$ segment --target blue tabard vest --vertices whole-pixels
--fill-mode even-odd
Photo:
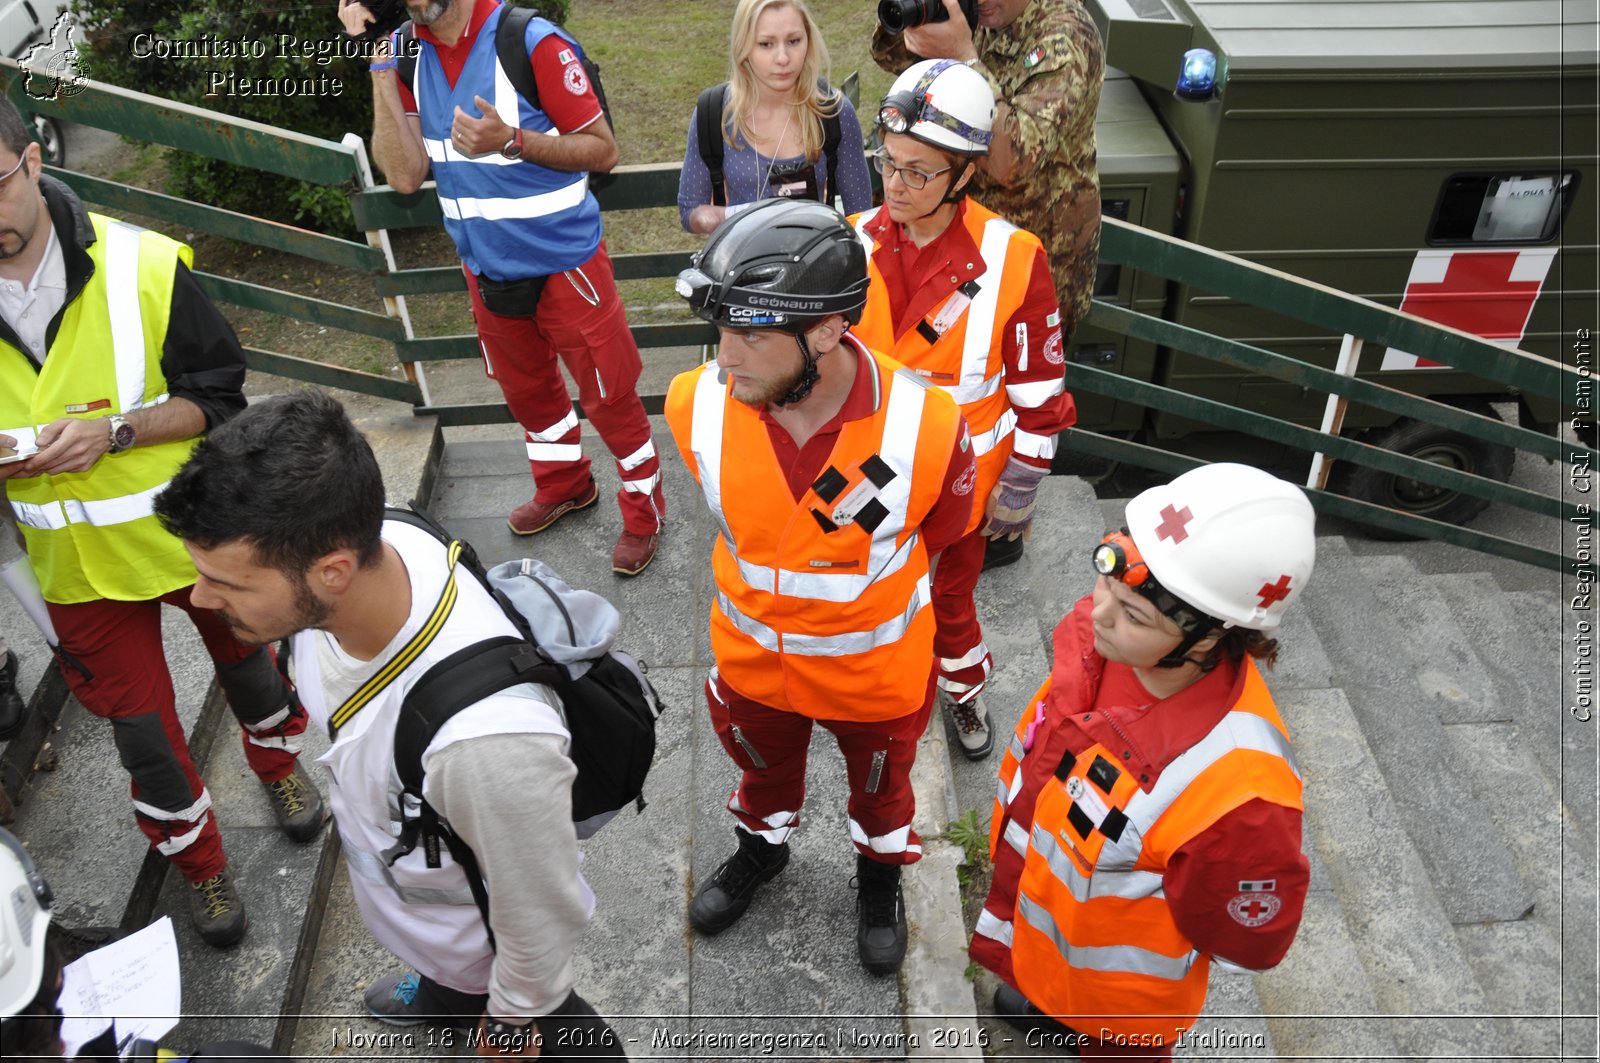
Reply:
[[[451,90],[433,44],[420,40],[414,90],[425,144],[447,228],[466,267],[476,275],[502,281],[553,274],[585,263],[596,252],[601,236],[600,208],[588,189],[587,173],[557,171],[528,162],[509,160],[496,153],[470,158],[456,151],[450,136],[455,106],[476,116],[475,95],[491,101],[502,119],[523,129],[528,136],[558,135],[548,116],[519,96],[498,60],[495,41],[504,6],[491,13],[479,31],[455,87]],[[527,54],[549,33],[571,41],[571,37],[543,18],[532,18],[527,29]]]

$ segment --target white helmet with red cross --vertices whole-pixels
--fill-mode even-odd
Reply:
[[[989,153],[996,108],[993,91],[980,73],[961,63],[950,59],[923,60],[907,68],[896,80],[879,107],[877,125],[884,131],[907,135],[942,150],[970,157]]]
[[[1156,581],[1171,595],[1229,625],[1269,632],[1278,627],[1288,603],[1299,595],[1311,577],[1315,555],[1314,512],[1303,490],[1262,470],[1241,464],[1215,463],[1190,470],[1166,484],[1146,490],[1128,502],[1124,513],[1129,534]]]

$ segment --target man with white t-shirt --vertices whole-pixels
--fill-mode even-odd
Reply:
[[[416,970],[380,979],[365,994],[373,1017],[397,1025],[440,1024],[477,1029],[469,1043],[486,1055],[535,1056],[543,1042],[563,1045],[561,1055],[621,1056],[610,1028],[573,989],[572,954],[595,903],[581,875],[571,805],[572,763],[559,702],[549,689],[529,683],[488,697],[454,716],[423,753],[425,800],[474,854],[489,892],[487,921],[474,902],[466,870],[441,848],[432,867],[426,846],[395,855],[401,806],[393,769],[396,726],[405,694],[434,664],[468,645],[516,630],[478,583],[455,568],[446,547],[427,531],[384,517],[384,488],[370,447],[333,398],[311,391],[265,399],[207,438],[155,503],[164,527],[183,540],[199,571],[193,602],[219,612],[243,640],[264,643],[292,636],[292,675],[308,714],[335,739],[322,760],[333,779],[330,795],[359,908],[373,936]]]

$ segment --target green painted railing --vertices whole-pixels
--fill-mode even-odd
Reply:
[[[404,297],[465,290],[459,264],[397,269],[387,248],[388,230],[440,226],[439,203],[430,185],[409,196],[366,183],[364,154],[350,139],[338,144],[91,82],[63,98],[43,102],[28,96],[17,64],[0,59],[0,86],[19,108],[310,181],[351,187],[350,209],[366,240],[343,239],[66,171],[51,170],[97,208],[140,215],[183,232],[208,233],[372,275],[375,309],[348,306],[213,273],[196,274],[215,300],[391,342],[411,378],[405,380],[347,369],[284,353],[247,349],[249,364],[259,371],[407,402],[447,426],[510,421],[505,404],[425,407],[416,365],[479,356],[475,336],[413,336],[402,308]],[[1577,391],[1577,373],[1559,363],[1501,346],[1285,274],[1107,218],[1100,247],[1103,260],[1234,299],[1370,344],[1396,347],[1530,394],[1568,401]],[[1596,467],[1595,453],[1541,433],[1107,303],[1097,302],[1087,321],[1112,332],[1442,427],[1571,467]],[[1278,447],[1301,449],[1562,520],[1579,515],[1578,507],[1556,498],[1395,453],[1242,408],[1075,363],[1069,367],[1070,386],[1259,438]],[[1573,562],[1548,550],[1315,490],[1311,499],[1321,511],[1397,533],[1417,535],[1561,571]],[[615,183],[596,194],[607,214],[676,205],[678,164],[620,167]],[[1183,454],[1075,429],[1063,434],[1064,446],[1079,453],[1175,474],[1199,462]],[[637,326],[632,330],[641,348],[691,346],[715,341],[714,330],[698,321]],[[687,251],[616,256],[618,279],[670,278],[683,266]],[[642,396],[648,410],[659,412],[663,396]]]

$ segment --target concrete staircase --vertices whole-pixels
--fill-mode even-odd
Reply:
[[[1306,781],[1306,847],[1314,872],[1301,933],[1284,964],[1262,975],[1215,972],[1206,1012],[1179,1056],[1216,1059],[1595,1058],[1595,725],[1574,721],[1561,700],[1572,616],[1553,577],[1528,569],[1422,571],[1401,545],[1376,553],[1324,536],[1312,585],[1285,625],[1281,662],[1270,678]],[[413,425],[373,421],[393,498],[431,492],[435,511],[490,562],[536,552],[578,585],[606,592],[624,612],[623,646],[644,659],[669,703],[644,815],[625,814],[585,846],[585,869],[599,905],[578,960],[579,987],[623,1035],[633,1058],[962,1058],[1045,1055],[988,1015],[993,979],[964,977],[955,847],[936,836],[967,808],[987,820],[1002,741],[986,764],[950,758],[942,720],[925,737],[917,789],[928,858],[907,878],[913,953],[899,981],[867,977],[854,959],[853,859],[843,817],[843,764],[826,733],[813,743],[810,785],[793,861],[739,925],[713,940],[696,939],[683,916],[689,896],[734,845],[724,803],[735,772],[709,728],[700,693],[707,667],[710,523],[691,480],[660,430],[671,524],[663,554],[640,580],[616,581],[607,562],[617,526],[614,471],[597,461],[603,504],[530,541],[509,534],[503,514],[528,496],[526,465],[511,428],[454,430],[432,476],[427,434]],[[66,923],[138,925],[167,910],[178,926],[188,1017],[167,1040],[176,1048],[227,1035],[271,1042],[301,1058],[436,1058],[463,1050],[360,1018],[360,989],[398,964],[364,932],[330,831],[306,849],[283,841],[242,761],[225,706],[201,700],[209,666],[185,627],[175,624],[169,653],[252,914],[251,934],[238,950],[211,951],[190,933],[180,887],[144,856],[106,727],[69,702],[51,739],[60,765],[27,781],[14,825],[56,888]],[[1090,583],[1087,549],[1121,512],[1078,481],[1054,477],[1044,486],[1036,534],[1022,563],[984,576],[979,606],[997,665],[987,702],[1005,732],[1048,671],[1050,630]],[[8,598],[0,621],[23,653],[29,683],[42,675],[43,656]]]

